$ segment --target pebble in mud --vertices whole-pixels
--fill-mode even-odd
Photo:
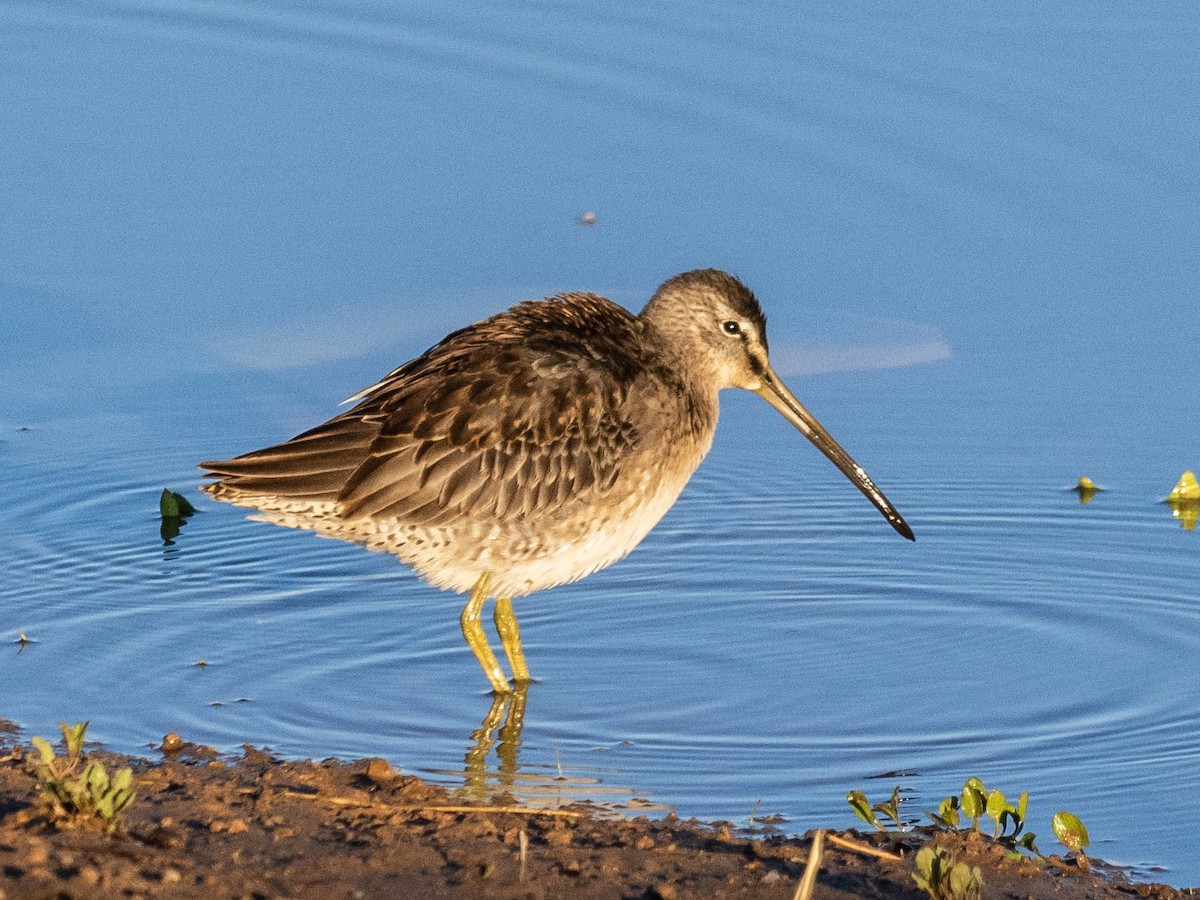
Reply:
[[[396,773],[386,759],[377,757],[368,759],[363,773],[369,781],[378,786],[382,787],[390,785],[396,778]]]
[[[32,867],[43,866],[48,862],[50,854],[48,848],[45,843],[36,838],[29,841],[22,860],[25,865]]]

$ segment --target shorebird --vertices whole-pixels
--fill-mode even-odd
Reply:
[[[770,367],[764,313],[752,292],[737,278],[716,268],[681,273],[663,283],[638,315],[594,293],[566,293],[526,302],[458,331],[348,400],[354,407],[286,442],[230,459],[199,464],[218,479],[202,487],[216,499],[259,510],[258,518],[391,552],[434,586],[470,595],[459,617],[463,633],[497,695],[512,689],[480,623],[484,603],[495,597],[494,622],[517,685],[531,680],[511,599],[586,577],[628,555],[670,508],[711,447],[718,417],[718,392],[729,387],[757,392],[826,455],[905,538],[914,539],[912,530],[867,474],[799,402]]]

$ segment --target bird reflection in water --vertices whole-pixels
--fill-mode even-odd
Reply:
[[[490,709],[479,727],[472,734],[473,743],[465,755],[464,788],[475,799],[512,789],[517,783],[518,762],[529,684],[516,684],[511,692],[493,695]],[[487,768],[487,759],[494,747],[499,760],[494,789],[490,785],[491,778]]]
[[[605,783],[619,773],[620,769],[573,765],[564,766],[556,757],[555,765],[536,764],[520,767],[519,762],[529,685],[519,684],[510,692],[493,695],[490,706],[479,727],[472,732],[471,743],[465,754],[463,772],[443,771],[437,774],[462,777],[463,785],[460,792],[464,801],[476,804],[516,804],[526,808],[556,810],[583,804],[592,815],[624,816],[632,812],[669,812],[671,807],[641,799],[634,789]],[[494,750],[495,754],[494,769],[489,764]]]

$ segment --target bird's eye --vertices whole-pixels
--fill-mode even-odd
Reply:
[[[737,321],[730,320],[723,323],[723,330],[728,334],[733,335],[737,335],[742,333],[741,327]]]

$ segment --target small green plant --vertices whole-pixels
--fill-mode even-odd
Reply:
[[[761,806],[761,799],[759,799],[754,804],[747,820],[747,826],[750,830],[754,828],[757,814]]]
[[[101,762],[83,759],[83,746],[88,722],[82,722],[72,726],[58,722],[67,755],[57,756],[49,742],[39,736],[31,739],[40,757],[33,762],[39,790],[53,820],[57,823],[99,826],[108,833],[118,828],[124,811],[135,797],[131,768],[123,768],[111,776]]]
[[[900,816],[900,801],[899,786],[893,788],[890,800],[871,805],[864,792],[860,790],[852,790],[847,796],[847,801],[856,816],[884,833],[888,833],[888,828],[880,819],[878,814],[882,813],[892,821],[898,831],[904,831],[904,826]]]
[[[1003,793],[998,790],[989,791],[986,812],[995,821],[994,837],[998,842],[1013,849],[1019,847],[1037,853],[1034,843],[1036,836],[1033,832],[1022,833],[1025,826],[1028,801],[1028,792],[1021,792],[1015,806],[1008,802]]]
[[[916,857],[916,871],[912,872],[913,881],[934,900],[979,900],[983,883],[980,870],[955,861],[953,854],[942,848],[933,848],[927,845],[919,850]]]
[[[927,816],[940,831],[957,831],[962,813],[972,819],[972,830],[978,832],[980,819],[985,815],[994,820],[993,838],[1001,845],[1007,847],[1015,854],[1018,847],[1033,853],[1038,853],[1035,843],[1036,836],[1033,832],[1024,833],[1028,800],[1028,792],[1022,792],[1015,805],[1009,802],[1001,790],[995,789],[989,791],[979,778],[971,778],[966,781],[960,795],[947,797],[941,801],[938,812],[926,811]]]
[[[847,802],[856,816],[867,823],[886,833],[887,829],[879,820],[864,792],[860,790],[851,790],[847,796]]]
[[[967,779],[961,792],[961,807],[963,814],[972,820],[972,831],[979,833],[979,822],[986,810],[987,799],[985,786],[980,779],[972,777]]]
[[[930,818],[936,828],[943,831],[957,831],[961,817],[959,796],[950,796],[941,800],[937,814],[926,810],[926,815]]]
[[[1052,823],[1052,828],[1057,839],[1070,851],[1075,853],[1081,867],[1087,868],[1088,862],[1083,849],[1090,845],[1090,841],[1086,827],[1079,818],[1070,812],[1060,811],[1053,816]]]

